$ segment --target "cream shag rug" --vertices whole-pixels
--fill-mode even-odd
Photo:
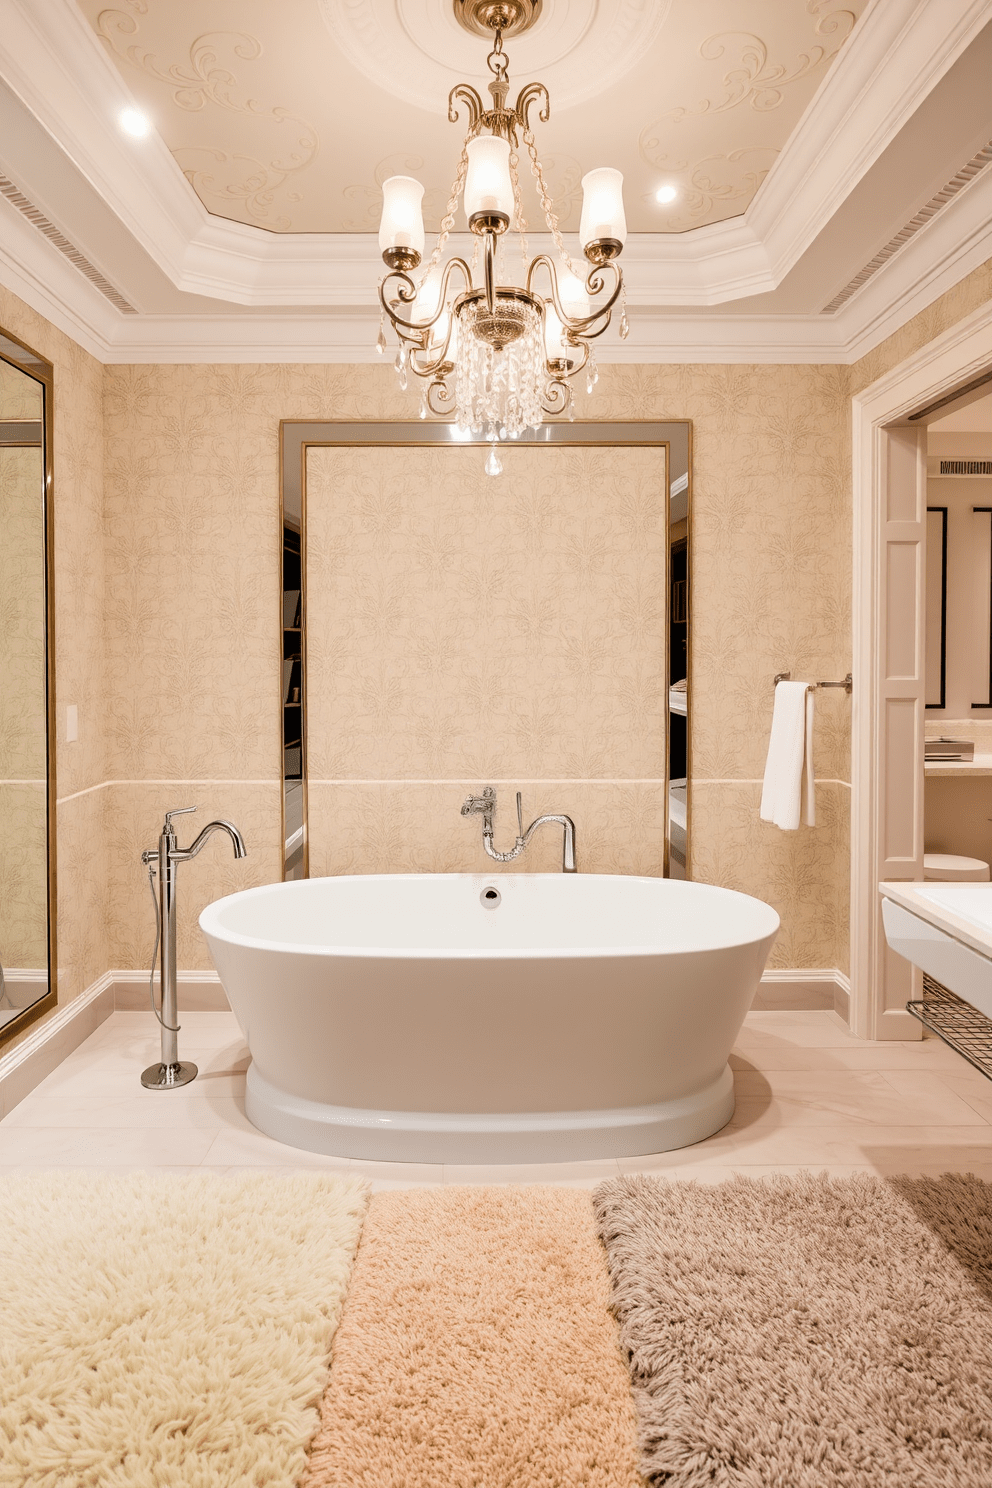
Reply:
[[[454,1187],[379,1193],[371,1202],[322,1406],[322,1428],[313,1446],[306,1488],[639,1488],[633,1406],[609,1303],[609,1282],[587,1192],[566,1189]]]
[[[328,1359],[367,1204],[366,1184],[310,1176],[164,1177],[81,1172],[5,1178],[0,1190],[0,1484],[28,1488],[296,1488],[305,1468],[307,1444],[318,1426],[317,1405],[327,1379]]]
[[[837,1179],[811,1175],[770,1180],[737,1179],[714,1187],[633,1177],[607,1181],[594,1194],[601,1237],[606,1245],[623,1345],[629,1354],[642,1448],[641,1469],[652,1483],[675,1488],[931,1488],[988,1488],[992,1483],[992,1188],[969,1176],[882,1181],[869,1176]]]

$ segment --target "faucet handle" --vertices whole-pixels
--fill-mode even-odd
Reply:
[[[481,796],[467,796],[461,808],[461,815],[466,816],[473,814],[488,814],[495,808],[496,796],[495,788],[490,786],[485,787]]]
[[[165,820],[163,830],[163,834],[169,834],[172,830],[172,819],[175,815],[195,813],[198,809],[197,805],[185,808],[177,808],[170,811],[165,814]]]

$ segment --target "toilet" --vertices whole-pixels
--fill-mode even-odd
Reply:
[[[970,857],[938,853],[926,853],[924,857],[924,879],[928,881],[973,882],[984,882],[990,880],[990,865],[985,861]]]

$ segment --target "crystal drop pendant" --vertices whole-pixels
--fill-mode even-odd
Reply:
[[[427,399],[427,393],[425,389],[422,395],[419,411],[419,418],[422,420],[426,419],[428,410]]]
[[[406,391],[408,386],[408,378],[405,363],[400,367],[398,380],[401,391]]]
[[[619,330],[620,339],[627,339],[629,332],[629,326],[625,309],[621,315]]]
[[[495,477],[502,473],[503,467],[497,453],[496,443],[493,442],[487,459],[485,463],[485,472],[488,476]]]
[[[380,325],[376,346],[377,351],[380,356],[384,354],[386,349],[387,344],[383,326],[381,322]]]

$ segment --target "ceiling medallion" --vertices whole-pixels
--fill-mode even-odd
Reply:
[[[393,176],[384,183],[379,245],[388,271],[378,286],[382,312],[377,348],[384,354],[387,315],[400,341],[394,367],[405,390],[410,370],[425,382],[419,416],[454,414],[457,429],[489,438],[488,474],[501,473],[497,442],[540,427],[546,414],[575,414],[571,380],[585,370],[589,393],[598,379],[591,342],[606,331],[619,302],[621,338],[627,335],[623,277],[617,262],[626,237],[621,172],[605,166],[585,174],[579,237],[591,269],[585,274],[568,255],[544,176],[530,122],[530,110],[537,105],[542,123],[550,117],[549,93],[543,83],[527,83],[509,108],[508,60],[503,48],[504,23],[523,29],[537,17],[541,0],[453,0],[460,23],[472,28],[483,19],[496,39],[489,57],[491,107],[487,109],[477,89],[461,82],[449,94],[448,118],[455,123],[464,106],[469,125],[437,242],[424,271],[414,280],[424,254],[423,186],[411,177]],[[518,149],[525,146],[559,262],[542,253],[526,263],[526,231],[521,202]],[[462,193],[468,226],[476,239],[471,265],[461,257],[442,258]],[[522,285],[506,284],[505,235],[510,228],[520,235],[524,271]]]
[[[498,29],[507,37],[518,35],[530,28],[541,14],[542,0],[454,0],[454,16],[464,28],[474,34],[489,37]]]

